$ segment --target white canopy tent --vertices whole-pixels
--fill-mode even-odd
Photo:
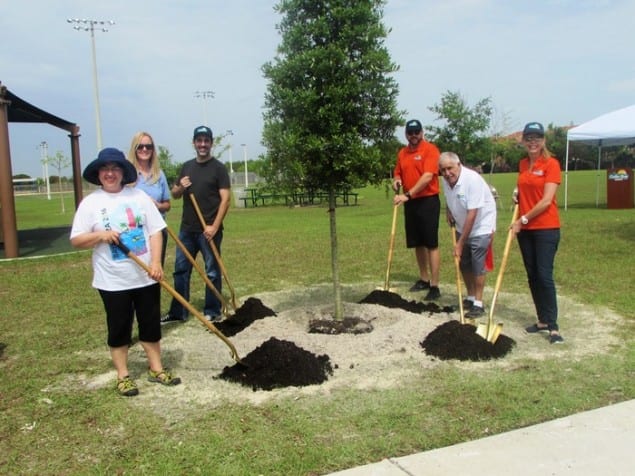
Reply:
[[[567,133],[566,159],[565,162],[565,197],[564,208],[567,209],[568,201],[568,179],[569,145],[570,141],[578,141],[582,143],[598,147],[598,161],[596,185],[596,206],[598,206],[599,196],[599,173],[601,165],[601,154],[603,146],[610,146],[627,145],[635,143],[635,104],[631,106],[605,114],[571,129]]]

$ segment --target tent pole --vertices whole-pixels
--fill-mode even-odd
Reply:
[[[564,208],[566,212],[568,205],[568,173],[569,151],[569,140],[567,135],[566,151],[565,166],[565,177],[564,204]]]
[[[599,182],[600,178],[601,156],[602,146],[602,142],[600,139],[598,149],[598,163],[596,175],[596,208],[600,207],[599,206]]]

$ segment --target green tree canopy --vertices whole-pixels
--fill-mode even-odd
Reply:
[[[383,0],[283,0],[275,8],[284,17],[278,26],[282,38],[275,60],[263,66],[264,75],[269,81],[265,102],[263,141],[267,148],[267,180],[286,188],[308,187],[327,190],[376,183],[386,176],[394,157],[381,152],[381,145],[393,138],[395,129],[402,120],[396,106],[398,87],[391,74],[399,68],[392,63],[384,42],[387,32],[381,21]]]
[[[442,121],[442,126],[430,125],[426,126],[427,139],[434,143],[442,151],[451,151],[457,153],[464,163],[476,165],[490,160],[491,150],[491,141],[487,135],[493,111],[491,98],[483,98],[471,108],[459,92],[448,91],[441,97],[441,102],[428,108],[432,112],[436,113],[436,119]]]

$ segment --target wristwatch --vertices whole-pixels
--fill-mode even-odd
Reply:
[[[410,200],[412,198],[410,193],[411,192],[407,191],[403,194]]]
[[[529,222],[528,218],[524,215],[520,217],[521,224],[523,225],[527,225]]]

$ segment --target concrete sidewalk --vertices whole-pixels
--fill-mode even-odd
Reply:
[[[517,476],[534,475],[635,475],[635,464],[631,458],[635,452],[635,399],[617,404],[477,440],[399,458],[391,458],[375,463],[334,473],[330,476],[391,476],[468,475],[513,475]]]

